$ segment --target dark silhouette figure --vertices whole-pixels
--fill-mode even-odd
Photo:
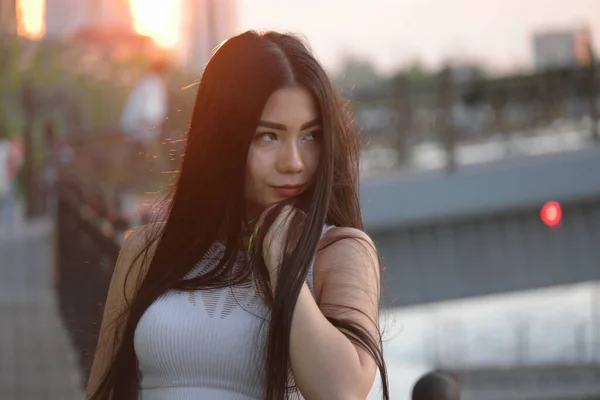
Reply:
[[[460,400],[460,388],[458,382],[454,378],[447,374],[437,371],[433,371],[426,374],[419,379],[413,387],[412,396],[412,400]]]

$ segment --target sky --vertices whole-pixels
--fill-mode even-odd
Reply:
[[[532,34],[537,31],[575,27],[584,24],[589,26],[595,39],[595,48],[600,52],[600,0],[330,0],[238,0],[240,6],[239,29],[280,29],[302,34],[306,37],[319,58],[330,69],[335,70],[346,55],[371,59],[380,71],[387,73],[418,60],[425,65],[437,66],[445,60],[456,59],[478,61],[494,71],[528,68],[532,62],[530,45]]]

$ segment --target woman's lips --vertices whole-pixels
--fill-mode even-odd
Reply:
[[[295,186],[273,186],[274,189],[277,194],[282,197],[292,197],[298,195],[302,190],[303,186],[302,185],[299,185]]]

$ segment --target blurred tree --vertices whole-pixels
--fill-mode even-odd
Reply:
[[[25,129],[25,111],[19,99],[25,84],[31,85],[32,95],[39,104],[32,121],[28,121],[31,139],[32,158],[33,164],[44,157],[37,152],[41,149],[42,127],[51,124],[56,130],[57,137],[71,137],[84,135],[94,141],[97,133],[115,132],[123,106],[131,89],[139,77],[147,71],[150,60],[140,55],[133,54],[128,57],[100,57],[87,49],[67,42],[45,41],[31,41],[15,37],[1,42],[0,71],[0,129],[7,132],[9,136],[22,136]],[[192,106],[194,90],[181,91],[182,87],[189,85],[195,78],[187,77],[181,70],[173,67],[170,91],[173,95],[171,114],[175,117],[169,119],[169,132],[177,132],[175,139],[182,139],[189,122],[188,113]],[[127,172],[126,170],[103,169],[112,173],[100,178],[110,181]],[[97,149],[107,150],[97,141]]]
[[[366,59],[362,59],[354,56],[346,56],[342,64],[341,72],[334,79],[336,86],[344,93],[348,95],[352,95],[356,92],[380,92],[385,86],[386,80],[377,70],[371,61]]]
[[[411,86],[416,87],[429,87],[435,84],[437,75],[435,71],[428,70],[419,60],[414,60],[410,66],[404,71],[402,73],[406,78]]]
[[[437,72],[428,69],[418,60],[414,60],[409,66],[395,73],[388,79],[387,86],[396,90],[400,86],[405,88],[403,90],[410,91],[410,95],[411,101],[414,107],[433,107],[435,104],[435,99]]]

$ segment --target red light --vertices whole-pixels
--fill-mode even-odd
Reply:
[[[549,227],[553,227],[559,224],[562,218],[562,211],[561,207],[559,203],[555,201],[551,201],[546,203],[545,203],[541,210],[540,216],[542,221]]]

